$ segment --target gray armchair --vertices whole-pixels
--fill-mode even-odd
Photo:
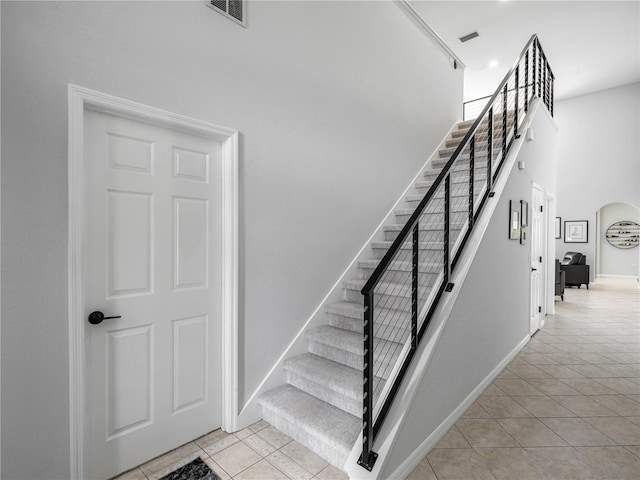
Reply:
[[[589,265],[586,265],[586,256],[578,252],[567,252],[564,257],[560,262],[560,269],[566,273],[565,282],[566,286],[576,286],[579,288],[584,283],[589,290],[589,278],[590,276]]]
[[[555,296],[560,296],[562,301],[564,300],[565,280],[566,275],[564,271],[560,269],[560,261],[556,258],[555,269]]]

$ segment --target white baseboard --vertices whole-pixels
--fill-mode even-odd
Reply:
[[[422,460],[438,443],[464,413],[475,401],[481,394],[495,379],[500,373],[515,357],[530,340],[530,336],[528,334],[489,374],[464,400],[422,443],[389,477],[389,479],[406,479]]]

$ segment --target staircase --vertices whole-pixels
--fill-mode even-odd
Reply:
[[[443,294],[459,287],[452,283],[452,273],[487,199],[494,196],[493,185],[521,128],[534,97],[538,97],[553,117],[554,77],[537,36],[533,35],[477,119],[459,123],[444,142],[443,147],[428,163],[421,179],[415,183],[371,245],[370,257],[357,262],[358,276],[342,283],[342,301],[324,305],[326,323],[305,332],[309,352],[285,360],[286,384],[265,393],[258,399],[263,411],[263,418],[340,469],[353,468],[346,463],[362,430],[362,452],[357,463],[365,469],[372,470],[378,456],[373,450],[377,436],[415,353]]]
[[[384,225],[384,240],[371,243],[371,258],[358,262],[359,277],[343,282],[343,302],[325,304],[326,324],[305,332],[305,337],[308,342],[308,353],[288,359],[284,364],[287,383],[262,395],[259,400],[262,407],[264,419],[338,468],[342,470],[362,428],[363,392],[363,307],[361,289],[419,203],[438,176],[473,123],[468,120],[457,125],[438,154],[428,165],[421,180],[415,183],[411,193],[405,197],[403,206],[395,211],[395,223]],[[396,321],[410,318],[411,285],[399,281],[396,285],[388,285],[379,301],[384,304],[384,311],[378,311],[375,323],[375,350],[384,354],[377,356],[374,365],[374,406],[410,335],[408,321]],[[469,152],[459,156],[460,166],[455,165],[451,178],[452,185],[451,204],[451,237],[455,239],[468,218]],[[423,252],[441,252],[443,241],[442,215],[434,213],[434,219],[421,226],[419,249]],[[487,148],[475,150],[475,195],[479,198],[482,187],[486,184]],[[420,265],[421,273],[419,289],[430,289],[442,271],[441,263]],[[395,260],[390,267],[401,279],[411,275],[411,262]],[[502,144],[501,131],[494,127],[493,142],[497,150]],[[461,189],[455,189],[455,183],[465,186]],[[487,137],[485,124],[484,145]],[[412,249],[410,244],[402,248]]]

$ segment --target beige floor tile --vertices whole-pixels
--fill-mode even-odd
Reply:
[[[563,379],[562,381],[576,391],[583,395],[593,395],[612,394],[616,394],[617,392],[607,387],[595,379],[590,379],[583,378],[579,379]]]
[[[582,454],[573,447],[537,447],[535,448],[527,448],[526,450],[542,469],[544,473],[544,478],[550,480],[603,480],[601,469],[596,468],[589,464]]]
[[[210,443],[204,443],[202,448],[208,455],[212,456],[225,449],[239,442],[239,439],[232,434],[226,434],[219,436],[214,440]]]
[[[281,448],[292,440],[292,439],[272,426],[269,426],[257,432],[258,435],[277,448]]]
[[[141,469],[145,475],[149,475],[169,465],[174,464],[180,460],[191,455],[194,460],[202,450],[194,442],[190,442],[182,446],[150,461],[140,466]],[[197,454],[194,457],[193,454]]]
[[[316,477],[320,480],[349,480],[349,478],[345,473],[338,469],[330,465],[329,465],[319,473]]]
[[[551,398],[547,396],[519,396],[514,398],[519,404],[528,410],[532,414],[537,417],[575,417],[574,413],[567,409]]]
[[[459,419],[455,426],[458,430],[472,447],[476,447],[480,448],[487,447],[519,447],[518,443],[504,430],[496,420],[492,419]]]
[[[257,434],[253,434],[245,439],[244,442],[245,443],[262,456],[265,457],[277,450],[276,447],[271,444]]]
[[[490,418],[489,413],[476,401],[468,408],[462,416],[462,418]]]
[[[238,442],[219,452],[212,456],[212,459],[219,465],[232,477],[233,477],[260,461],[262,457],[248,446],[242,442]]]
[[[309,480],[314,476],[308,471],[279,450],[266,457],[266,460],[281,471],[286,473],[292,480]]]
[[[640,364],[612,364],[610,365],[601,365],[603,369],[609,371],[613,377],[640,377]]]
[[[625,417],[592,417],[583,419],[587,422],[621,445],[640,445],[640,426],[632,422]]]
[[[640,404],[634,400],[623,395],[603,395],[601,396],[591,396],[591,398],[615,413],[621,416],[640,416]]]
[[[582,374],[570,367],[563,365],[542,365],[538,367],[546,373],[553,377],[558,379],[577,378],[585,378]]]
[[[206,456],[203,460],[212,471],[219,477],[220,477],[220,480],[230,480],[231,477],[216,463],[210,457]]]
[[[487,462],[473,449],[464,449],[460,450],[452,449],[434,449],[427,456],[429,462],[438,480],[495,480],[495,477],[488,468]]]
[[[146,480],[147,478],[144,474],[139,468],[135,468],[111,480]]]
[[[598,378],[597,381],[607,387],[611,389],[620,394],[640,394],[640,385],[632,382],[628,379],[624,378]]]
[[[575,356],[591,364],[594,364],[602,366],[605,364],[610,364],[614,361],[600,354],[594,353],[579,353],[574,355]]]
[[[567,446],[567,443],[538,419],[533,418],[531,419],[499,419],[498,421],[503,428],[523,447],[562,446]]]
[[[546,356],[561,365],[568,365],[589,364],[590,362],[583,358],[578,354],[573,354],[560,353],[556,354],[547,354]]]
[[[279,450],[314,475],[318,474],[321,471],[328,465],[327,462],[307,448],[295,441],[292,441]]]
[[[216,442],[222,438],[228,436],[229,434],[225,432],[220,429],[218,429],[194,440],[194,444],[195,443],[203,449],[208,446]]]
[[[543,393],[549,395],[580,395],[581,393],[570,386],[564,381],[556,379],[528,379],[527,382]]]
[[[434,448],[471,448],[470,444],[466,440],[463,436],[457,429],[454,425],[436,445]]]
[[[557,362],[552,358],[547,355],[538,353],[520,353],[517,357],[523,360],[530,364],[534,365],[551,364],[556,364]]]
[[[633,453],[637,456],[640,457],[640,446],[625,446],[625,448]]]
[[[551,398],[580,417],[595,416],[615,416],[616,414],[588,396],[551,396]]]
[[[507,368],[518,377],[523,379],[538,378],[550,378],[550,375],[544,372],[536,366],[528,364],[526,365],[511,365]]]
[[[279,470],[269,462],[263,459],[248,468],[232,478],[234,480],[289,480],[289,477]]]
[[[529,417],[533,416],[528,410],[524,408],[512,398],[507,396],[502,396],[500,397],[489,397],[479,398],[478,402],[485,411],[489,413],[492,418],[508,418]]]
[[[503,396],[507,394],[499,388],[499,387],[494,384],[491,384],[482,392],[481,397],[488,396]]]
[[[269,426],[269,423],[263,420],[261,420],[249,426],[248,428],[257,433],[259,431]]]
[[[587,378],[606,378],[611,376],[611,372],[604,369],[598,366],[594,365],[571,365],[570,368],[576,371],[582,375]]]
[[[640,354],[636,353],[605,353],[604,356],[616,363],[627,364],[635,364],[640,363]]]
[[[425,457],[411,473],[405,480],[438,480],[429,463],[427,458]]]
[[[541,418],[540,420],[564,440],[572,446],[601,446],[616,445],[616,442],[595,428],[583,419],[579,418]]]
[[[577,449],[587,460],[593,466],[602,470],[603,478],[621,480],[639,480],[638,472],[640,472],[640,458],[635,455],[623,447],[578,447]]]
[[[543,393],[538,390],[530,384],[524,380],[520,379],[496,379],[493,383],[497,386],[508,395],[513,396],[521,395],[525,396],[538,395],[543,395]]]
[[[520,480],[548,480],[542,469],[537,463],[534,458],[530,456],[526,450],[522,448],[484,448],[475,450],[485,460],[488,468],[497,480],[512,480],[516,478]]]
[[[233,433],[238,439],[243,440],[250,436],[254,434],[255,432],[249,428],[246,428],[239,431]]]

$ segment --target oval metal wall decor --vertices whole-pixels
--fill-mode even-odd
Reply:
[[[634,222],[628,221],[621,221],[613,224],[607,229],[606,236],[607,241],[613,246],[617,248],[626,249],[633,248],[639,245],[640,237],[640,225]]]

